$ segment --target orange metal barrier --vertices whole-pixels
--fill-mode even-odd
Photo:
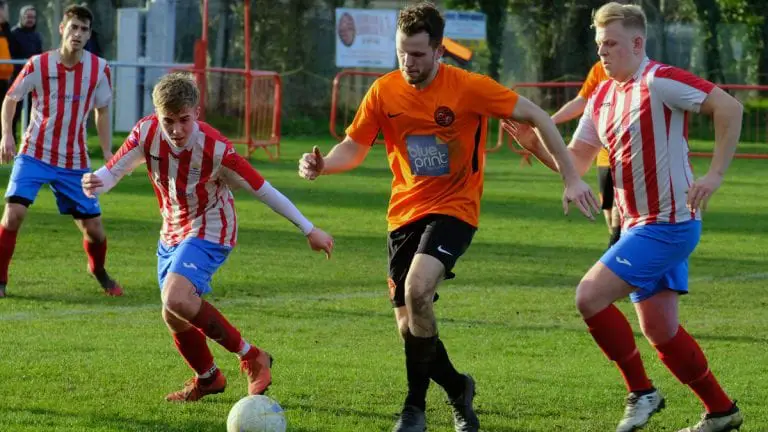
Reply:
[[[329,125],[329,130],[332,137],[339,141],[343,140],[345,135],[344,130],[352,121],[359,105],[363,97],[375,80],[385,74],[380,72],[375,72],[351,70],[343,70],[334,77],[332,88],[331,107]],[[384,142],[377,139],[377,143]]]
[[[211,67],[203,69],[184,69],[196,75],[201,91],[201,119],[216,127],[236,144],[246,144],[246,153],[249,158],[258,148],[263,149],[271,160],[280,156],[282,87],[281,76],[276,72]]]

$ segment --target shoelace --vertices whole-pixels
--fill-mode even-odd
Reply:
[[[632,395],[627,398],[625,413],[625,417],[633,416],[636,412],[638,408],[638,404],[640,400],[640,398],[634,395]]]

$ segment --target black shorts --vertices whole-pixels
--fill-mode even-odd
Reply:
[[[401,227],[389,233],[388,239],[389,277],[388,281],[390,293],[390,298],[394,307],[400,307],[405,305],[405,282],[413,259],[417,253],[423,253],[437,258],[445,267],[445,279],[453,279],[455,275],[452,270],[459,257],[467,250],[476,231],[475,227],[463,221],[451,216],[435,214],[430,215]]]
[[[614,202],[614,192],[613,181],[610,168],[608,167],[598,167],[598,173],[599,193],[602,201],[601,208],[604,210],[611,210]]]

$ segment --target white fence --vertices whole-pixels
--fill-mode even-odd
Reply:
[[[165,73],[174,70],[191,68],[192,64],[168,63],[134,63],[111,61],[109,63],[112,74],[113,97],[110,112],[111,119],[110,123],[113,131],[122,132],[128,132],[140,118],[152,112],[151,94],[153,86]],[[24,98],[22,112],[20,121],[22,134],[26,129],[29,121],[29,98]],[[22,65],[27,62],[23,60],[0,60],[0,64],[7,64]]]

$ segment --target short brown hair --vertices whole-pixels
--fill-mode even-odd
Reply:
[[[182,72],[173,72],[162,77],[155,86],[152,93],[152,97],[153,103],[156,109],[169,114],[178,114],[187,109],[197,107],[200,99],[200,93],[195,80],[190,74]]]
[[[433,3],[427,2],[422,3],[404,8],[400,11],[397,22],[397,28],[409,37],[422,32],[426,32],[429,37],[430,45],[434,48],[439,47],[442,43],[445,25],[445,21],[439,11]]]
[[[630,28],[639,30],[646,35],[647,19],[643,10],[640,6],[632,4],[623,4],[616,2],[610,2],[599,8],[593,15],[593,27],[604,27],[614,21],[621,21],[624,28]]]
[[[88,21],[88,25],[92,27],[93,21],[93,14],[89,8],[83,5],[70,5],[64,10],[62,18],[62,23],[68,23],[72,18],[76,18],[84,22]]]

